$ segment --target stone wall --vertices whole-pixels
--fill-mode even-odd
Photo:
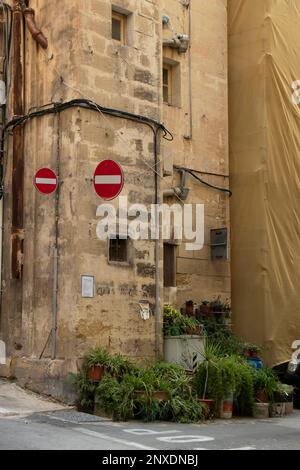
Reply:
[[[108,263],[108,244],[96,237],[97,207],[101,202],[94,192],[92,177],[98,163],[105,158],[117,159],[124,169],[125,185],[122,195],[127,195],[130,203],[142,203],[148,206],[154,202],[154,176],[153,133],[147,126],[84,109],[71,108],[58,115],[51,115],[27,122],[25,129],[25,228],[23,281],[10,280],[11,174],[12,139],[8,139],[8,155],[5,176],[5,202],[1,323],[1,337],[7,344],[9,358],[7,367],[0,370],[4,374],[18,377],[24,386],[62,398],[70,395],[64,379],[68,372],[77,370],[78,360],[92,346],[104,346],[112,352],[120,352],[138,361],[155,358],[155,330],[154,315],[147,322],[140,318],[139,301],[148,300],[153,312],[155,304],[155,242],[140,241],[130,242],[130,259],[127,266],[118,266]],[[178,184],[178,173],[172,169],[175,164],[202,171],[228,174],[227,131],[227,90],[226,1],[192,1],[192,79],[193,135],[189,136],[189,52],[180,55],[175,51],[162,49],[162,38],[172,34],[172,30],[162,29],[161,16],[164,12],[171,17],[173,31],[188,33],[188,10],[180,0],[83,0],[61,1],[31,0],[29,5],[36,9],[36,20],[50,41],[48,50],[43,52],[26,32],[26,85],[25,92],[26,110],[52,102],[66,101],[81,97],[93,100],[101,105],[147,116],[164,122],[174,135],[174,143],[163,142],[161,147],[162,173],[169,174],[160,185],[162,198],[163,190]],[[186,252],[183,246],[178,246],[176,303],[179,307],[187,299],[199,300],[218,294],[230,295],[229,262],[212,263],[210,259],[209,230],[229,225],[228,195],[201,185],[188,177],[189,203],[204,202],[206,210],[205,248],[199,252]],[[181,106],[162,105],[162,71],[163,55],[180,63]],[[56,203],[58,203],[58,288],[57,361],[51,362],[51,339],[54,251],[56,232]],[[43,197],[33,188],[32,180],[36,170],[45,165],[59,171],[60,188],[57,196]],[[122,45],[111,39],[111,15],[112,3],[128,15],[127,45]],[[81,278],[83,274],[95,276],[95,298],[87,299],[81,298]],[[203,177],[211,184],[227,187],[227,178],[207,175]]]

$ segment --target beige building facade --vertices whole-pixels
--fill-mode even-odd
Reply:
[[[23,161],[23,204],[20,210],[16,193],[14,161],[16,129],[10,128],[5,140],[4,169],[2,280],[0,337],[7,345],[7,365],[0,367],[1,374],[15,377],[25,386],[64,399],[72,398],[66,376],[80,367],[80,359],[91,346],[102,346],[114,353],[119,352],[137,361],[152,360],[163,355],[162,318],[163,304],[169,302],[180,308],[191,298],[197,303],[215,296],[230,297],[230,258],[227,254],[222,260],[212,260],[211,229],[227,229],[227,253],[229,249],[229,193],[220,189],[228,189],[227,0],[51,0],[30,0],[29,6],[35,10],[37,24],[48,40],[48,49],[43,49],[22,25],[20,58],[24,99],[23,112],[32,116],[21,124],[24,134]],[[125,182],[121,197],[127,196],[129,205],[142,203],[148,207],[156,202],[170,204],[205,204],[205,242],[203,250],[186,252],[185,243],[172,239],[158,242],[154,240],[100,240],[97,234],[99,207],[104,202],[94,193],[93,178],[96,166],[105,159],[113,159],[122,166]],[[58,174],[58,190],[50,196],[41,195],[33,186],[34,174],[41,167],[50,167]],[[14,54],[17,50],[13,33],[8,90],[7,123],[16,116],[15,106]],[[82,289],[82,275],[94,284],[92,297],[85,297]],[[158,123],[163,123],[175,139],[171,142],[163,139],[164,132]],[[141,317],[141,305],[151,308],[149,320]],[[13,229],[16,209],[22,212],[21,223]],[[56,107],[56,111],[33,116],[34,111]],[[193,174],[211,186],[204,185],[186,170],[192,170]],[[13,241],[21,238],[17,252]],[[13,8],[19,2],[7,1]],[[111,203],[118,208],[119,198]]]

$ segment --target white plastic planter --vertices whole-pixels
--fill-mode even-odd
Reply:
[[[165,337],[164,342],[164,357],[165,361],[169,362],[173,362],[179,364],[187,370],[195,370],[199,363],[203,362],[203,354],[205,343],[205,337],[200,336],[188,335],[184,335],[180,336],[171,336]]]

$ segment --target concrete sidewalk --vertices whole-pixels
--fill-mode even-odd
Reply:
[[[43,397],[27,390],[24,390],[14,383],[0,378],[0,417],[25,416],[36,412],[60,410],[63,409],[71,409],[66,405],[61,404],[49,398]]]

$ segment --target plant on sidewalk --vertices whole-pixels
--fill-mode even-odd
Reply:
[[[245,416],[251,416],[254,402],[254,386],[253,382],[254,370],[241,356],[229,356],[220,361],[220,366],[223,366],[226,372],[222,374],[225,379],[225,387],[223,384],[223,388],[228,390],[231,386],[234,395],[236,407],[235,412],[240,415]],[[227,377],[227,386],[226,383],[226,374],[230,374]]]
[[[174,395],[170,400],[166,402],[161,404],[160,411],[160,419],[166,421],[170,421],[184,423],[196,423],[200,421],[204,418],[204,406],[196,398],[192,397],[188,399],[184,399],[179,395]]]
[[[151,367],[155,375],[166,384],[171,396],[173,396],[177,394],[183,397],[189,398],[192,392],[192,388],[191,381],[186,372],[180,365],[173,363],[161,362],[156,363]]]
[[[130,373],[134,373],[137,369],[137,367],[126,358],[120,354],[116,354],[118,355],[110,356],[107,365],[107,371],[111,376],[116,378],[120,380],[124,375]]]
[[[218,344],[211,342],[207,340],[204,347],[203,356],[203,361],[198,367],[197,372],[194,379],[194,386],[197,392],[198,397],[204,399],[209,398],[214,399],[218,396],[221,385],[221,378],[220,371],[218,367],[218,362],[220,355],[220,348]]]
[[[254,388],[255,394],[257,401],[266,401],[261,399],[260,398],[260,394],[265,395],[265,399],[269,401],[273,401],[274,394],[278,389],[279,381],[275,373],[271,368],[265,366],[261,369],[254,371],[253,379],[254,381]]]
[[[68,375],[68,379],[74,386],[78,397],[77,401],[77,405],[79,409],[85,412],[89,413],[93,413],[94,409],[94,404],[97,385],[93,382],[88,379],[86,371],[82,371],[77,374],[71,373]]]
[[[105,376],[97,388],[95,397],[97,408],[112,416],[114,420],[122,420],[126,421],[134,417],[135,404],[134,401],[134,389],[131,384],[124,382],[120,382],[115,378]]]
[[[215,410],[217,410],[222,399],[232,393],[237,405],[237,412],[240,414],[251,415],[254,401],[254,393],[253,370],[241,356],[220,356],[220,346],[213,343],[207,343],[205,354],[205,359],[203,363],[199,365],[197,372],[194,379],[194,387],[199,397],[203,399],[209,398],[215,401]]]

